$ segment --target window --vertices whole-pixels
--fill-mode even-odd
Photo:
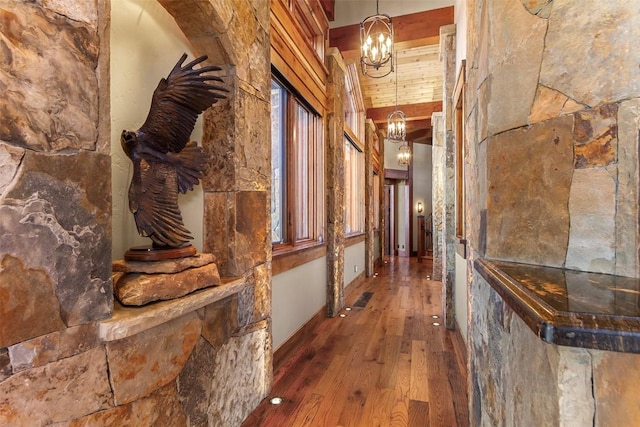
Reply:
[[[345,232],[347,235],[360,233],[364,232],[365,207],[364,168],[364,154],[360,148],[345,134],[345,215]]]
[[[458,79],[455,87],[453,100],[455,108],[454,124],[455,146],[455,168],[456,172],[455,189],[456,197],[455,201],[456,223],[456,237],[461,240],[465,240],[465,205],[466,201],[464,184],[465,176],[464,164],[465,160],[464,137],[464,97],[465,75],[465,61],[463,61]]]
[[[373,181],[373,207],[374,211],[373,216],[374,214],[373,222],[374,220],[373,229],[378,230],[380,226],[380,176],[377,170],[374,170]]]
[[[324,161],[322,120],[309,106],[282,82],[274,78],[271,85],[272,178],[271,199],[271,232],[274,249],[291,248],[302,244],[322,241],[324,226]]]
[[[358,76],[358,69],[354,63],[347,66],[347,71],[345,74],[345,94],[344,98],[345,118],[345,127],[350,129],[351,133],[356,136],[359,140],[364,140],[365,134],[365,108],[362,100],[362,96]]]
[[[286,164],[284,156],[285,152],[285,117],[286,109],[285,102],[286,100],[284,88],[274,81],[272,81],[271,88],[271,139],[272,143],[271,156],[272,161],[271,166],[272,185],[271,190],[271,227],[272,243],[283,243],[287,239],[285,226],[286,222],[285,214],[286,200],[286,193],[285,170]]]

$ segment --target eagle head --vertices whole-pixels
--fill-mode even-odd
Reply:
[[[132,158],[133,153],[135,150],[135,146],[137,145],[138,139],[136,132],[131,131],[123,130],[121,136],[121,145],[124,151],[129,158]]]

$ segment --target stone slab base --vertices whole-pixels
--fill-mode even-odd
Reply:
[[[127,305],[140,306],[155,301],[179,298],[199,289],[220,285],[220,278],[216,263],[210,263],[203,266],[189,268],[175,273],[143,273],[131,272],[122,274],[114,283],[114,293],[120,304]]]

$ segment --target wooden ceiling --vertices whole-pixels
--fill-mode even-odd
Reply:
[[[386,126],[387,115],[397,107],[407,115],[407,140],[420,143],[431,143],[431,114],[442,110],[442,85],[443,67],[439,57],[439,30],[441,26],[452,24],[454,20],[453,6],[428,11],[393,17],[396,58],[396,72],[382,78],[365,77],[359,69],[359,76],[368,118],[372,119],[384,133]],[[359,24],[330,29],[330,46],[335,46],[341,51],[346,63],[360,69],[359,60]]]

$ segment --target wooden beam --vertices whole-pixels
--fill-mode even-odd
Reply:
[[[320,2],[325,13],[329,21],[333,21],[335,18],[335,0],[320,0]]]
[[[414,131],[407,133],[406,138],[407,140],[412,141],[419,139],[425,138],[429,138],[429,140],[432,136],[432,128],[428,128],[418,129]]]
[[[385,179],[389,179],[408,180],[409,178],[409,172],[408,170],[404,170],[392,169],[385,168],[384,173],[384,177]]]
[[[414,44],[416,40],[422,39],[426,39],[431,41],[439,39],[439,31],[441,26],[452,24],[454,23],[454,8],[452,6],[438,9],[394,17],[392,19],[394,31],[394,44],[400,44],[405,42],[409,42],[408,46]],[[329,36],[329,40],[330,46],[338,48],[345,56],[348,51],[360,51],[360,43],[359,24],[351,25],[330,29]]]
[[[442,112],[442,104],[441,100],[436,102],[429,102],[425,103],[401,105],[397,106],[398,109],[404,112],[407,118],[407,121],[429,119],[430,119],[433,112]],[[387,120],[387,116],[397,108],[394,105],[389,107],[369,108],[367,111],[366,117],[371,119],[375,122],[379,123]]]

